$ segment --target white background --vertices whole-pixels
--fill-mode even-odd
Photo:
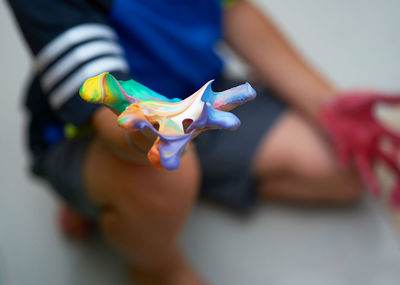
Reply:
[[[365,199],[358,206],[340,209],[310,209],[273,205],[260,205],[253,216],[244,219],[203,203],[195,208],[182,234],[182,247],[198,270],[213,284],[297,284],[374,284],[379,285],[400,284],[400,253],[398,241],[380,208],[371,199]],[[21,107],[21,94],[31,66],[28,53],[15,26],[5,3],[0,1],[0,65],[1,69],[0,150],[0,284],[13,285],[127,284],[124,263],[99,238],[87,244],[67,241],[58,232],[55,224],[56,202],[44,185],[30,177],[27,172],[27,160],[24,145],[24,114]],[[368,86],[389,90],[400,90],[400,0],[284,0],[255,1],[266,9],[305,56],[340,87]]]

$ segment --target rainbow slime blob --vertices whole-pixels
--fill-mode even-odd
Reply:
[[[179,168],[180,160],[183,151],[190,140],[204,130],[220,128],[234,130],[239,127],[240,121],[234,114],[227,112],[237,106],[255,98],[256,94],[253,88],[247,83],[222,92],[213,92],[211,88],[212,81],[210,81],[192,95],[183,100],[175,98],[170,99],[148,88],[133,80],[125,81],[118,81],[108,73],[103,73],[95,77],[88,79],[80,89],[80,94],[83,99],[90,103],[104,104],[118,114],[118,124],[127,131],[140,130],[150,130],[158,136],[148,153],[149,160],[155,168],[163,168],[171,170]]]

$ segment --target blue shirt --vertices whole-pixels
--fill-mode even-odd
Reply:
[[[132,78],[156,91],[165,95],[170,98],[174,97],[183,98],[191,94],[209,80],[220,76],[224,64],[215,51],[215,47],[222,36],[221,16],[222,12],[221,1],[215,0],[114,0],[109,19],[111,25],[117,32],[126,54]]]

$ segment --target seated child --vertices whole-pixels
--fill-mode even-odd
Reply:
[[[32,155],[32,171],[48,181],[69,206],[64,213],[67,228],[91,218],[96,220],[103,234],[129,261],[133,279],[139,284],[204,284],[202,280],[185,261],[176,244],[178,234],[198,194],[241,211],[249,211],[257,199],[315,204],[342,204],[356,201],[362,192],[360,180],[354,170],[340,168],[332,153],[331,147],[320,133],[317,117],[321,104],[335,97],[336,89],[305,62],[265,15],[249,1],[193,0],[35,0],[12,0],[10,4],[34,58],[33,77],[26,98],[26,105],[30,113],[29,144]],[[224,39],[231,48],[244,58],[260,80],[256,85],[257,99],[237,108],[234,112],[243,123],[237,131],[213,130],[201,134],[183,155],[180,168],[173,171],[155,169],[148,163],[146,154],[154,139],[141,132],[130,133],[131,146],[124,131],[116,125],[116,115],[106,108],[85,102],[79,97],[78,92],[84,81],[103,72],[109,72],[122,81],[131,78],[170,98],[185,98],[211,79],[216,79],[212,89],[218,91],[240,84],[223,76],[223,62],[215,51],[215,46]]]

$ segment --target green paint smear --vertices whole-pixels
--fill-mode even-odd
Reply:
[[[106,76],[106,83],[112,94],[112,99],[107,101],[107,105],[115,110],[119,113],[121,113],[132,103],[124,95],[120,88],[124,90],[126,94],[135,99],[141,101],[159,101],[161,102],[174,103],[182,101],[178,98],[170,99],[154,91],[147,87],[132,79],[127,81],[117,81],[112,75],[108,74]]]

